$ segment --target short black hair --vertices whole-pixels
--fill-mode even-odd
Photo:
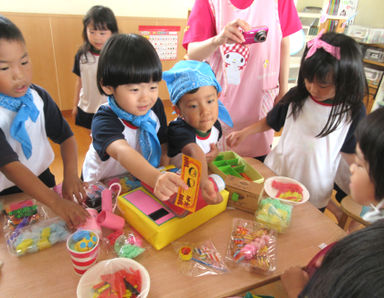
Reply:
[[[19,41],[25,43],[24,37],[18,27],[7,18],[1,15],[0,16],[0,39],[4,39],[10,41]]]
[[[358,144],[369,166],[369,175],[375,186],[375,198],[378,202],[384,198],[384,126],[384,106],[368,114],[368,116],[361,120],[356,129],[355,133]]]
[[[311,278],[304,289],[298,297],[325,298],[349,298],[384,297],[384,285],[383,281],[384,271],[384,255],[383,251],[384,243],[384,220],[379,220],[371,225],[349,235],[336,243],[325,256],[321,265]]]
[[[143,36],[135,34],[116,34],[109,39],[103,48],[100,54],[97,72],[97,83],[99,91],[103,94],[105,94],[101,86],[110,86],[114,88],[120,85],[148,82],[160,82],[162,78],[162,66],[158,55],[155,49],[149,41]]]

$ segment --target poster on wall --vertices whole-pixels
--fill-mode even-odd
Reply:
[[[177,56],[178,38],[178,33],[180,30],[180,26],[139,26],[139,30],[140,34],[147,38],[152,44],[156,50],[159,56],[161,61],[170,60],[176,60]]]

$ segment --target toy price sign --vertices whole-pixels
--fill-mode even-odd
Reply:
[[[201,163],[197,160],[193,158],[183,154],[182,156],[182,160],[181,177],[186,184],[187,184],[189,189],[185,190],[180,187],[175,201],[175,205],[191,212],[194,212],[196,208],[199,193],[199,189],[201,170]]]
[[[160,60],[176,60],[177,56],[178,38],[178,33],[180,30],[180,26],[139,26],[140,34],[147,38],[152,44],[156,50],[159,56]]]

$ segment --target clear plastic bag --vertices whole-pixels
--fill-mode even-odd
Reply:
[[[226,257],[232,264],[241,266],[249,270],[254,270],[264,272],[273,272],[276,268],[276,232],[261,224],[251,220],[247,220],[239,218],[235,218],[234,220]]]
[[[214,275],[223,274],[229,271],[225,263],[223,258],[216,248],[211,240],[207,240],[202,242],[193,244],[194,243],[178,242],[173,244],[175,250],[178,256],[180,270],[184,275],[196,277],[207,275]]]
[[[287,229],[290,224],[291,219],[291,215],[293,206],[283,203],[276,199],[266,198],[259,201],[258,209],[255,214],[256,221],[260,222],[266,226],[276,230],[279,233],[283,232]]]
[[[46,207],[37,204],[35,200],[31,199],[13,203],[5,207],[5,219],[3,227],[5,238],[9,252],[14,255],[21,256],[29,253],[33,253],[44,249],[50,247],[56,243],[61,241],[65,241],[70,234],[66,226],[65,222],[55,215]]]

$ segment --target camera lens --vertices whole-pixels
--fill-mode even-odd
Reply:
[[[262,30],[258,32],[257,32],[254,37],[254,41],[257,42],[262,42],[266,40],[266,35],[267,37],[266,31]]]

